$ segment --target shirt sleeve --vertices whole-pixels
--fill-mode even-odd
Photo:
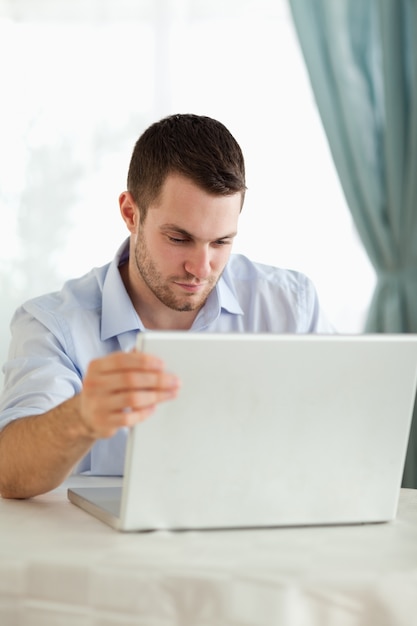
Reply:
[[[69,356],[65,344],[64,334],[59,332],[59,327],[55,328],[53,323],[47,325],[39,320],[23,306],[17,310],[12,320],[11,327],[12,337],[9,352],[9,358],[3,368],[5,377],[3,390],[0,400],[0,429],[12,420],[26,416],[44,413],[78,393],[82,386],[81,374]]]

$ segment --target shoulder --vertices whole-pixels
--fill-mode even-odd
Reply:
[[[293,291],[297,292],[313,285],[310,280],[305,274],[294,270],[281,268],[261,263],[253,262],[244,255],[236,254],[231,256],[224,274],[225,280],[230,282],[231,285],[248,284],[270,287],[274,289]]]
[[[69,281],[64,284],[61,290],[45,294],[29,300],[22,304],[16,311],[11,321],[11,341],[9,351],[10,358],[14,359],[29,356],[39,359],[41,355],[50,360],[51,355],[55,357],[55,364],[60,360],[64,360],[69,364],[67,356],[72,363],[79,362],[79,351],[86,351],[93,341],[95,350],[100,330],[100,323],[102,303],[102,282],[106,273],[106,265],[102,268],[92,270],[84,276]]]
[[[242,255],[232,255],[223,275],[224,280],[237,299],[252,330],[274,332],[328,332],[330,327],[320,307],[316,290],[312,280],[302,272],[254,262]]]
[[[23,304],[23,308],[33,313],[47,312],[51,314],[57,314],[66,312],[74,309],[87,310],[95,309],[101,305],[103,284],[108,270],[109,264],[99,268],[95,268],[83,276],[66,281],[60,290],[42,295],[31,299],[27,301]]]
[[[108,269],[108,265],[99,268],[95,268],[83,276],[65,282],[60,290],[39,296],[26,301],[16,311],[12,320],[12,329],[15,333],[19,328],[29,331],[28,327],[39,323],[55,335],[67,337],[69,333],[69,327],[82,328],[86,323],[89,327],[92,321],[96,327],[96,320],[100,314],[102,305],[102,286]]]

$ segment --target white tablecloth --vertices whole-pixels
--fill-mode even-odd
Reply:
[[[53,492],[28,501],[0,501],[0,626],[122,626],[127,625],[150,626],[288,626],[411,626],[417,623],[417,490],[402,490],[397,520],[393,523],[359,526],[223,531],[162,532],[123,534],[113,530],[67,501],[66,490],[67,485]],[[84,479],[72,479],[71,484],[80,484]],[[112,484],[111,479],[102,479],[103,484]]]

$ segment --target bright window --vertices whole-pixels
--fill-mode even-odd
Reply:
[[[2,303],[0,322],[0,357],[4,360],[8,338],[8,323],[15,307],[24,299],[59,287],[63,281],[109,261],[127,233],[118,212],[117,196],[124,188],[130,153],[139,134],[153,121],[173,112],[194,112],[216,117],[228,126],[245,151],[249,187],[235,249],[259,261],[301,270],[313,278],[327,314],[340,332],[360,332],[376,278],[356,234],[332,162],[285,0],[161,0],[153,2],[109,0],[105,3],[89,1],[14,0],[0,3],[0,60],[2,91],[0,126],[0,268]]]

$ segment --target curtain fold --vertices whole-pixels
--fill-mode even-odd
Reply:
[[[365,330],[371,332],[417,333],[417,12],[417,0],[288,0],[314,94],[336,168],[357,230],[376,272],[377,282],[369,309]],[[415,410],[403,481],[404,486],[417,488],[417,410]]]

